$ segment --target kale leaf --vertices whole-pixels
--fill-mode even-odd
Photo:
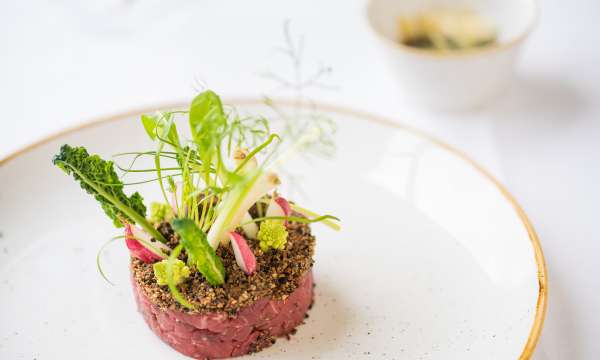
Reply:
[[[113,162],[104,160],[97,155],[89,155],[87,151],[84,147],[72,147],[66,144],[61,147],[59,154],[53,158],[53,164],[59,167],[66,173],[73,176],[80,183],[81,187],[88,193],[94,196],[97,201],[101,204],[103,210],[113,221],[115,227],[123,227],[122,220],[134,223],[139,222],[140,216],[143,220],[146,215],[146,206],[144,205],[142,196],[137,192],[129,197],[123,192],[123,184],[119,179],[113,167]]]

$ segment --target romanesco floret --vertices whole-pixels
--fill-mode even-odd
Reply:
[[[190,269],[182,260],[176,259],[173,263],[173,276],[174,284],[177,285],[181,283],[190,276]],[[161,261],[154,264],[153,267],[154,272],[158,285],[167,285],[167,265],[169,260],[167,259]]]
[[[169,204],[160,203],[156,202],[151,202],[151,210],[150,221],[154,224],[158,224],[164,221],[170,221],[174,218],[174,214],[172,209]]]
[[[259,231],[257,236],[259,241],[259,245],[262,251],[266,251],[270,248],[278,249],[280,250],[284,248],[287,241],[288,233],[284,225],[283,221],[277,220],[266,220],[261,223]]]

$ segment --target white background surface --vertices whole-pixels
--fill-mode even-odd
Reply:
[[[325,62],[335,69],[329,81],[340,90],[311,94],[317,99],[373,112],[426,129],[460,148],[492,170],[519,199],[535,225],[543,245],[549,269],[550,303],[546,325],[537,354],[538,359],[593,359],[600,351],[597,335],[600,330],[600,281],[597,277],[600,238],[595,227],[600,208],[600,58],[599,2],[543,0],[541,20],[526,46],[519,69],[520,79],[507,95],[492,106],[476,113],[457,115],[431,114],[416,111],[398,101],[398,80],[391,75],[364,20],[364,1],[183,1],[175,2],[105,0],[101,1],[3,1],[0,5],[0,103],[2,110],[0,140],[0,157],[65,127],[124,110],[190,98],[197,80],[228,96],[273,94],[273,85],[257,74],[270,69],[286,75],[286,61],[272,49],[281,44],[283,19],[290,18],[296,33],[305,35],[307,46],[307,66]]]

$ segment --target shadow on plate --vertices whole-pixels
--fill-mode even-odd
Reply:
[[[315,282],[315,302],[304,324],[297,329],[297,333],[288,340],[284,339],[279,339],[274,347],[258,355],[263,355],[267,358],[287,359],[308,358],[328,358],[322,356],[333,350],[338,349],[346,343],[351,333],[355,319],[351,307],[344,301],[340,290],[336,288],[335,284],[324,278],[317,276]]]

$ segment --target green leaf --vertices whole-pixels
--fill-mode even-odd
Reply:
[[[207,280],[211,285],[215,286],[223,284],[225,280],[225,269],[220,259],[216,254],[215,250],[211,247],[207,240],[206,235],[192,220],[183,218],[173,220],[172,225],[173,229],[181,236],[180,244],[182,244],[188,255],[188,264],[194,266]]]
[[[159,112],[159,115],[153,118],[154,126],[154,135],[160,140],[155,154],[155,167],[160,188],[165,201],[165,203],[169,201],[165,191],[164,184],[162,180],[161,155],[164,147],[165,141],[170,141],[172,147],[174,147],[177,152],[177,156],[180,167],[183,167],[183,163],[179,160],[181,156],[178,134],[174,123],[171,114],[166,115]],[[145,119],[149,123],[149,117]]]
[[[132,212],[143,218],[146,216],[146,208],[143,202],[142,196],[137,192],[129,197],[123,192],[123,185],[115,171],[112,161],[106,161],[102,159],[97,155],[89,155],[87,151],[84,147],[72,147],[66,144],[61,147],[59,154],[53,158],[53,164],[57,166],[80,182],[80,186],[88,193],[94,196],[96,200],[100,203],[103,210],[112,220],[116,227],[122,227],[121,218],[134,224],[136,222],[131,213]],[[115,198],[120,204],[130,209],[131,211],[124,211],[109,198]],[[109,193],[109,197],[104,196],[96,187],[101,187],[103,193]],[[93,182],[93,185],[88,182]]]
[[[189,115],[189,123],[194,143],[202,164],[202,169],[205,185],[208,186],[215,185],[215,180],[211,180],[210,176],[211,164],[217,173],[223,168],[221,160],[221,144],[228,131],[228,124],[227,117],[224,112],[221,100],[213,91],[208,90],[201,93],[194,98],[190,106]]]
[[[214,150],[214,147],[220,143],[227,129],[227,118],[224,112],[221,100],[217,94],[210,90],[201,93],[194,98],[190,107],[189,116],[189,123],[193,139],[199,147],[200,152]]]
[[[155,115],[151,115],[143,114],[141,118],[142,123],[147,134],[153,141],[156,140],[156,129],[158,121],[157,117]]]
[[[167,140],[176,147],[180,145],[180,142],[176,126],[173,121],[171,113],[161,113],[159,112],[155,114],[143,114],[141,117],[141,121],[147,134],[153,141],[158,138]]]
[[[142,196],[137,192],[128,198],[124,193],[123,188],[124,184],[120,181],[114,169],[113,162],[103,160],[97,155],[89,155],[86,149],[82,147],[72,147],[66,144],[61,147],[59,154],[53,158],[53,164],[59,167],[66,173],[73,176],[79,182],[81,187],[98,201],[105,212],[112,220],[116,227],[122,227],[124,221],[140,225],[152,236],[159,241],[166,243],[166,239],[145,219],[146,211]]]

